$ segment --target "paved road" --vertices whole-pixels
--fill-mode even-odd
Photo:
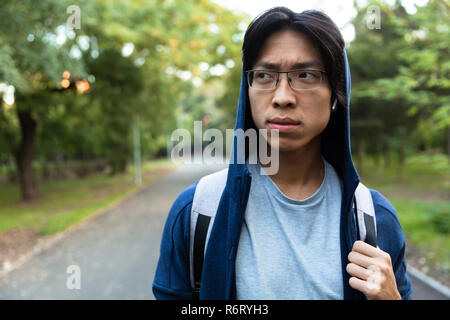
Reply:
[[[0,299],[154,299],[151,288],[157,262],[162,231],[168,211],[174,199],[183,189],[202,176],[219,168],[190,165],[188,168],[182,167],[168,174],[159,181],[142,190],[113,209],[89,221],[47,250],[42,252],[0,281]],[[81,289],[68,290],[66,283],[69,275],[66,271],[69,265],[78,265],[81,272]]]
[[[183,189],[202,176],[221,168],[216,166],[189,165],[176,170],[164,177],[157,183],[153,184],[137,193],[106,213],[92,219],[79,227],[49,249],[40,253],[0,281],[0,299],[154,299],[151,286],[159,253],[159,246],[165,219],[173,200]],[[413,277],[414,297],[421,299],[433,299],[446,298],[427,286],[418,279]],[[66,281],[70,275],[66,271],[71,264],[79,266],[81,273],[81,289],[68,290]]]
[[[409,273],[412,282],[413,290],[412,298],[416,300],[450,300],[450,297],[447,295],[445,295],[440,291],[433,289],[428,283],[423,281],[413,274]],[[446,291],[448,292],[448,288]]]

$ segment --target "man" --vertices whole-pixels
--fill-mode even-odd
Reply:
[[[393,207],[379,192],[371,190],[376,216],[378,248],[357,240],[357,229],[353,215],[352,206],[355,190],[360,180],[351,159],[349,122],[350,74],[342,37],[338,29],[328,16],[318,11],[293,12],[287,8],[277,7],[265,12],[253,21],[245,34],[243,48],[243,72],[235,129],[278,129],[279,171],[271,176],[260,174],[265,165],[233,163],[229,165],[226,182],[211,231],[204,259],[199,299],[408,299],[411,293],[411,283],[406,273],[405,242],[401,227]],[[161,252],[152,290],[158,299],[193,299],[190,275],[190,215],[197,182],[180,194],[171,208],[162,237]],[[270,146],[273,142],[269,134],[267,142]],[[238,150],[234,144],[235,152],[244,152],[248,149]]]

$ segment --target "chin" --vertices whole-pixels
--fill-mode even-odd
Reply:
[[[274,148],[278,148],[278,149],[280,153],[287,152],[291,152],[295,151],[304,146],[304,144],[297,140],[295,141],[290,140],[292,139],[287,139],[280,137],[278,145],[273,145]],[[269,144],[271,148],[272,146],[272,144],[270,140],[269,139]]]
[[[294,152],[302,147],[302,145],[284,144],[280,144],[279,152],[282,153]]]

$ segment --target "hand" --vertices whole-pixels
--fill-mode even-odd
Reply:
[[[351,251],[348,256],[350,262],[346,268],[347,272],[352,276],[349,280],[349,284],[352,288],[360,291],[366,295],[369,300],[389,300],[402,299],[398,291],[391,261],[391,258],[389,254],[362,241],[356,241]]]

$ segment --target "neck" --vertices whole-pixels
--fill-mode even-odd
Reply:
[[[324,176],[324,165],[320,151],[320,137],[319,137],[307,145],[293,151],[283,152],[279,151],[279,168],[278,172],[270,177],[282,192],[289,197],[301,200],[306,198],[315,193],[322,183]]]

